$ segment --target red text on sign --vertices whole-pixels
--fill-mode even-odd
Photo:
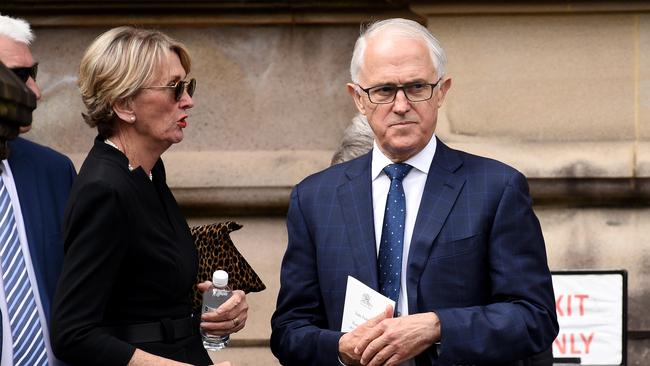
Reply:
[[[577,315],[583,316],[585,312],[585,300],[590,296],[586,294],[568,294],[566,295],[561,295],[557,296],[556,301],[556,311],[558,316],[571,316],[575,314],[577,309]]]
[[[558,335],[554,342],[554,348],[558,352],[553,354],[571,355],[589,354],[590,350],[590,346],[594,338],[594,332],[589,333],[571,333],[567,334],[565,333]]]

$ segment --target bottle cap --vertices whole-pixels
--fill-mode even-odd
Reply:
[[[222,270],[218,270],[213,273],[212,283],[213,282],[214,287],[223,287],[227,285],[228,283],[228,273]]]

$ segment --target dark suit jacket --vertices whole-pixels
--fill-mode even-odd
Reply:
[[[540,226],[532,209],[526,180],[522,174],[502,163],[451,149],[439,141],[428,175],[410,246],[406,277],[410,314],[434,311],[440,319],[442,339],[438,351],[434,346],[416,358],[418,365],[486,364],[508,364],[549,348],[558,331],[552,285]],[[289,240],[281,271],[281,287],[272,323],[271,348],[283,365],[336,365],[347,275],[353,276],[377,290],[377,266],[372,203],[371,153],[354,160],[334,166],[305,179],[292,192],[287,222]]]
[[[72,365],[126,365],[137,347],[153,354],[197,365],[211,364],[198,334],[170,342],[149,342],[145,344],[130,344],[113,336],[105,327],[112,327],[187,318],[191,315],[191,290],[196,281],[198,258],[189,229],[167,184],[162,159],[152,168],[153,182],[141,168],[129,171],[127,157],[98,138],[85,161],[74,184],[65,214],[64,231],[65,259],[52,310],[51,331],[52,344],[57,357]]]
[[[9,142],[10,153],[8,160],[16,187],[32,261],[45,314],[49,318],[51,303],[63,261],[63,248],[61,230],[64,209],[68,198],[71,186],[76,174],[73,164],[67,157],[51,149],[21,138]],[[0,321],[0,346],[2,342],[2,325]]]

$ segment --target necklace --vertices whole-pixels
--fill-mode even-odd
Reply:
[[[117,145],[112,142],[111,140],[107,139],[105,139],[104,142],[110,146],[111,146],[119,151],[123,153],[121,149],[119,149]],[[135,168],[129,163],[128,162],[128,167],[129,171],[133,171]],[[152,182],[152,172],[149,172],[148,175],[149,178]]]

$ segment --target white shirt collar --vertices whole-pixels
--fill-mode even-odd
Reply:
[[[415,155],[403,162],[426,174],[428,174],[433,157],[434,157],[437,145],[437,140],[435,134],[433,134],[430,140],[424,148]],[[371,176],[373,181],[379,177],[385,167],[393,163],[379,148],[375,139],[373,146],[372,155]]]

